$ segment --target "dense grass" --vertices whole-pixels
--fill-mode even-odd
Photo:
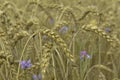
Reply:
[[[120,80],[120,40],[120,24],[119,26],[120,19],[120,0],[0,0],[0,58],[0,80]]]

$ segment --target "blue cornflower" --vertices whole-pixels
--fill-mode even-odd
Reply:
[[[64,27],[60,28],[59,32],[64,34],[68,31],[68,27],[66,26],[62,26]]]
[[[80,55],[80,59],[83,59],[84,57],[91,58],[91,56],[85,51],[81,51]]]
[[[31,61],[30,59],[26,61],[24,60],[20,62],[21,68],[24,69],[30,68],[32,66]]]
[[[32,77],[33,80],[42,80],[42,75],[41,74],[37,75],[34,74]]]
[[[111,29],[109,28],[105,28],[105,32],[109,33],[110,31],[111,33]]]

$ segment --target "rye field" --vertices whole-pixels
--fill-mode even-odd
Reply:
[[[120,80],[120,0],[0,0],[0,80]]]

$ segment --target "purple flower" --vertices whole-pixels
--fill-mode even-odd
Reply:
[[[33,80],[37,80],[37,75],[34,74],[32,77]]]
[[[111,29],[109,28],[105,28],[105,32],[109,33],[110,31],[111,33]]]
[[[20,62],[21,68],[23,69],[30,68],[32,66],[31,61],[30,59],[27,61],[24,60]]]
[[[33,80],[42,80],[42,75],[41,74],[37,75],[33,74],[35,75],[32,76]]]
[[[81,51],[80,55],[80,59],[83,59],[84,57],[91,58],[91,56],[85,51]]]
[[[68,27],[66,26],[62,26],[64,27],[60,28],[59,32],[64,34],[68,31]]]

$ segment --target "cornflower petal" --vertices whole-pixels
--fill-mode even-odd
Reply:
[[[26,61],[21,61],[20,64],[22,69],[26,68],[25,67]]]
[[[33,80],[37,80],[37,75],[34,74],[32,77]]]
[[[40,73],[38,76],[38,80],[42,80],[42,75]]]
[[[86,51],[82,51],[81,54],[83,56],[87,55],[87,52]]]
[[[59,31],[59,32],[64,34],[68,31],[68,27],[67,26],[63,26]]]
[[[29,59],[26,64],[27,67],[30,68],[32,66],[31,61],[30,59]]]
[[[34,74],[32,77],[33,80],[42,80],[42,75],[41,74],[37,75]]]
[[[32,66],[31,61],[32,60],[27,60],[29,61],[21,61],[20,64],[22,69],[30,68]]]
[[[109,28],[105,28],[105,32],[109,33],[110,31],[111,33],[111,29]]]
[[[81,51],[80,55],[80,59],[85,58],[83,57],[91,58],[91,56],[85,51]]]
[[[87,58],[91,58],[91,56],[87,54]]]
[[[27,62],[29,65],[31,62],[30,58]]]

